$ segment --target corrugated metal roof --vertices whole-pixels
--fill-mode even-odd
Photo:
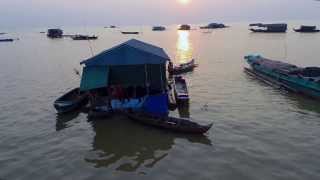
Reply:
[[[81,62],[80,64],[93,65],[118,65],[139,64],[156,64],[163,63],[170,60],[169,56],[166,53],[162,48],[144,42],[134,39],[132,39],[112,48],[102,52],[99,54],[87,60]],[[136,53],[132,51],[132,49],[136,50],[142,53]]]

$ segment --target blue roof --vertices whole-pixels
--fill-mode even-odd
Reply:
[[[163,64],[167,61],[171,61],[169,57],[163,49],[153,45],[134,39],[130,40],[103,52],[87,60],[81,62],[80,64],[84,64],[87,66],[98,66],[119,65],[128,65],[151,64]]]

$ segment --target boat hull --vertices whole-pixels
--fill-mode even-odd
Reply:
[[[269,30],[255,29],[249,29],[253,32],[260,33],[286,33],[286,30]]]
[[[147,125],[156,127],[169,130],[176,132],[182,133],[193,134],[203,134],[207,132],[212,126],[214,124],[205,125],[201,125],[197,123],[191,121],[187,119],[168,117],[162,117],[141,113],[128,113],[127,116],[131,119],[140,123],[146,124]]]
[[[248,69],[250,68],[245,68],[244,71],[248,74],[253,76],[259,79],[272,86],[280,89],[284,89],[288,91],[292,92],[317,99],[320,100],[320,91],[315,89],[309,88],[305,86],[299,84],[291,80],[284,77],[281,77],[281,75],[274,74],[272,75],[260,70],[261,69],[254,68]]]
[[[305,33],[315,33],[320,32],[320,30],[306,30],[296,29],[292,29],[296,32]]]

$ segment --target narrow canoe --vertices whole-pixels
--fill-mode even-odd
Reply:
[[[213,125],[212,123],[208,125],[201,125],[197,123],[193,122],[189,119],[178,118],[172,117],[162,117],[144,113],[133,112],[131,113],[127,113],[127,116],[131,119],[138,122],[148,125],[169,130],[181,133],[196,134],[203,134],[207,132],[212,126]]]
[[[71,112],[87,104],[89,97],[89,95],[88,94],[84,92],[80,92],[80,89],[78,88],[74,88],[76,89],[73,89],[59,98],[54,102],[54,106],[57,111],[59,114]]]

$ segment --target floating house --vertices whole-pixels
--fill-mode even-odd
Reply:
[[[167,62],[171,60],[163,49],[147,43],[134,39],[132,39],[108,50],[104,51],[97,55],[80,63],[80,64],[84,65],[80,87],[80,90],[90,92],[91,95],[98,96],[99,99],[111,99],[111,103],[112,109],[134,109],[156,114],[168,114],[168,103],[166,70]]]

